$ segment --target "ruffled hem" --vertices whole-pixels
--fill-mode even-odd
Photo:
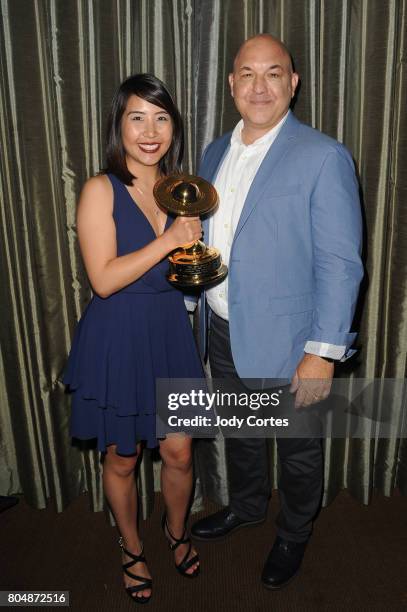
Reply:
[[[156,378],[200,378],[204,375],[181,292],[175,291],[158,294],[140,294],[118,293],[104,300],[95,296],[88,306],[77,328],[67,366],[62,380],[80,399],[93,401],[101,409],[113,409],[119,417],[142,415],[154,415],[156,410]]]
[[[133,455],[136,451],[136,445],[140,442],[145,442],[148,448],[154,448],[159,444],[155,434],[155,415],[125,416],[127,417],[118,416],[115,408],[102,408],[98,406],[96,401],[82,399],[75,394],[73,399],[70,428],[70,436],[82,440],[97,439],[97,447],[100,452],[106,452],[108,446],[114,443],[117,447],[116,452],[122,455]]]

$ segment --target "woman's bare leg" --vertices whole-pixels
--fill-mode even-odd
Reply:
[[[186,516],[191,498],[193,479],[192,452],[192,439],[184,436],[171,436],[160,442],[160,454],[162,459],[161,480],[161,487],[166,507],[168,528],[173,536],[179,539],[183,536]],[[175,561],[177,565],[181,562],[188,549],[188,544],[182,544],[174,551]],[[192,573],[198,567],[199,562],[188,568],[187,573]],[[189,558],[191,558],[196,554],[196,550],[192,546]]]
[[[105,494],[116,520],[125,548],[137,556],[141,551],[141,545],[137,527],[137,491],[135,473],[135,469],[140,452],[140,445],[138,445],[136,454],[132,456],[123,456],[116,454],[116,445],[109,445],[103,463],[103,484]],[[128,570],[145,578],[151,578],[145,563],[138,563]],[[125,575],[125,586],[136,586],[141,583]],[[147,597],[151,596],[151,589],[146,589],[133,595],[133,597],[142,596]],[[131,561],[130,557],[123,553],[123,562]]]

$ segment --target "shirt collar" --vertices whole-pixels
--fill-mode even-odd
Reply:
[[[288,117],[289,111],[287,112],[278,123],[265,134],[261,137],[257,139],[249,145],[245,145],[242,140],[241,134],[244,124],[242,118],[235,127],[232,133],[231,140],[231,146],[238,145],[250,148],[251,147],[256,148],[257,146],[261,146],[266,145],[272,142],[275,138]]]

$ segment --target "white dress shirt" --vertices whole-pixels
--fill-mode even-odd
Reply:
[[[209,236],[206,243],[219,249],[224,263],[228,266],[233,239],[248,192],[259,168],[265,156],[275,140],[287,117],[288,113],[271,130],[251,144],[246,145],[242,142],[241,133],[244,125],[241,119],[234,129],[231,137],[230,148],[223,161],[218,173],[214,184],[219,196],[219,207],[211,217],[209,223]],[[225,320],[229,320],[228,307],[228,276],[222,282],[206,291],[206,297],[211,310]],[[346,347],[308,340],[303,351],[325,357],[340,360],[344,357]]]
[[[249,190],[253,180],[265,156],[278,134],[288,115],[288,112],[269,132],[249,145],[245,145],[242,141],[241,134],[243,127],[243,120],[240,120],[234,129],[231,137],[230,148],[223,161],[218,173],[214,184],[219,196],[219,206],[215,213],[210,217],[209,226],[209,244],[219,249],[224,263],[229,266],[230,252],[234,234]],[[228,320],[228,277],[223,281],[205,292],[210,308],[221,318]]]

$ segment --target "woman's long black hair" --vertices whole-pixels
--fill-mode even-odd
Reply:
[[[111,173],[115,175],[125,184],[130,186],[135,177],[129,171],[126,162],[126,154],[123,146],[121,132],[121,121],[129,98],[134,95],[165,110],[170,115],[173,125],[173,134],[171,146],[159,163],[160,172],[164,175],[168,175],[182,171],[181,167],[184,145],[184,135],[182,118],[171,96],[163,82],[152,74],[144,73],[131,76],[120,85],[113,99],[108,121],[107,138],[106,167],[101,173]]]

